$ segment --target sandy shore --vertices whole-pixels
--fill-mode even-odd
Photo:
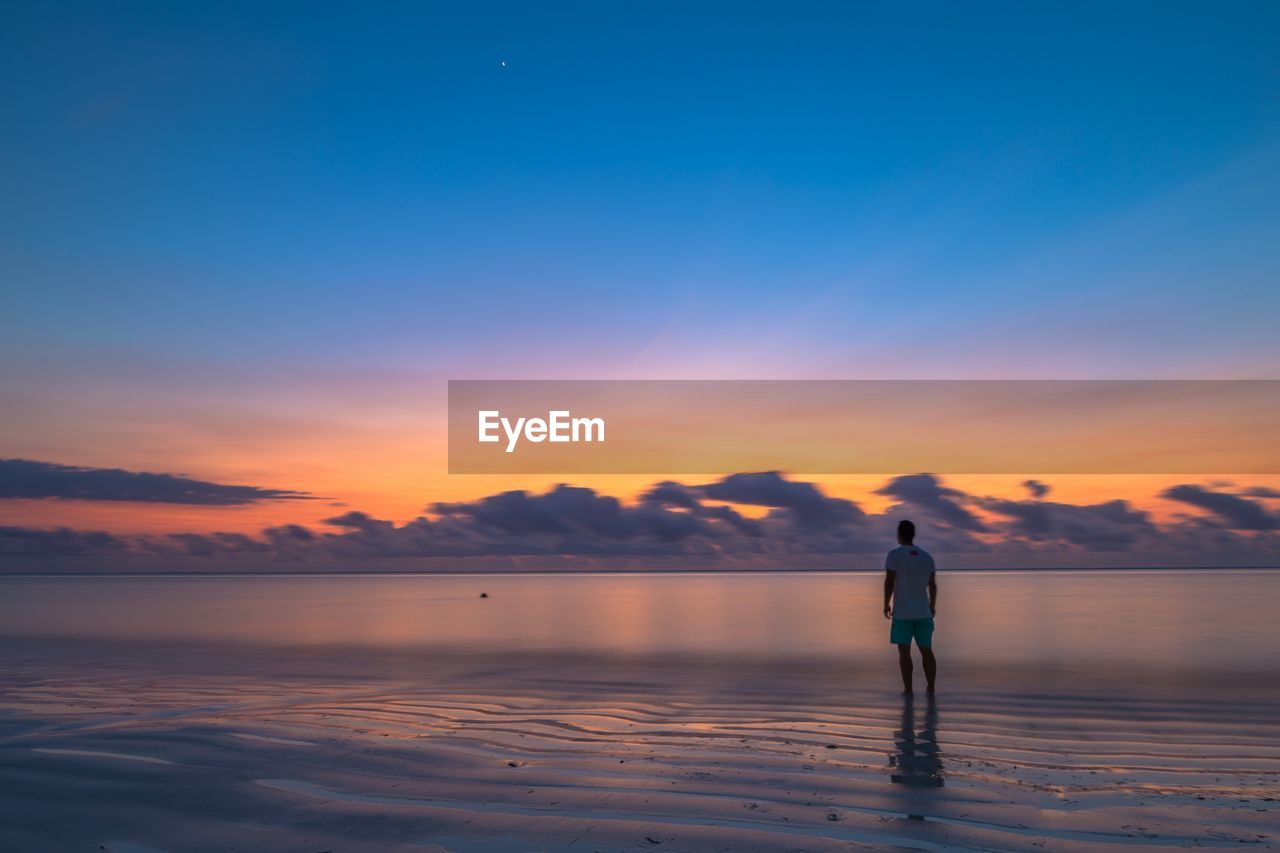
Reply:
[[[826,664],[697,660],[415,654],[363,668],[359,653],[167,648],[162,655],[98,643],[30,642],[10,646],[0,708],[0,850],[220,850],[357,851],[388,850],[845,850],[855,846],[915,849],[1106,850],[1119,847],[1270,846],[1280,817],[1280,728],[1273,697],[1255,689],[1229,698],[1196,695],[1174,684],[1014,689],[995,673],[954,673],[957,683],[932,702],[919,695],[909,704],[892,693],[891,668],[872,673]]]

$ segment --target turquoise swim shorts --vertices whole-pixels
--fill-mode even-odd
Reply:
[[[913,639],[919,647],[925,648],[931,647],[934,624],[934,618],[904,619],[893,618],[891,623],[890,642],[897,645],[910,645]]]

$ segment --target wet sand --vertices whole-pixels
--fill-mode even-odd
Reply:
[[[1089,683],[1054,670],[1039,687],[1023,671],[955,666],[936,700],[895,696],[893,660],[883,666],[723,655],[645,656],[405,650],[277,649],[174,643],[163,645],[66,639],[9,642],[0,709],[0,850],[207,850],[366,851],[397,849],[468,851],[974,849],[1023,850],[1271,846],[1280,822],[1280,728],[1275,695],[1265,684],[1153,678],[1143,685],[1105,673]]]

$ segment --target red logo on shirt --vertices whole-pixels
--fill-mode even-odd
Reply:
[[[909,552],[911,556],[916,556],[920,553],[919,552],[915,550],[913,550]]]

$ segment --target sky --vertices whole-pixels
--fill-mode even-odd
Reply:
[[[0,289],[0,458],[40,462],[44,485],[1,488],[0,525],[25,544],[52,530],[149,537],[224,532],[261,538],[264,525],[344,531],[325,521],[353,511],[402,527],[437,504],[471,504],[513,489],[544,496],[556,477],[449,477],[445,463],[445,380],[459,378],[1277,378],[1280,287],[1280,12],[1274,4],[352,4],[17,3],[0,12]],[[1276,478],[1111,477],[1057,478],[1053,498],[1082,508],[1123,499],[1161,523],[1240,524],[1173,490],[1189,485],[1250,502],[1274,519]],[[211,484],[306,493],[219,504],[67,494],[60,466],[173,475]],[[886,477],[817,477],[815,488],[875,515],[901,506]],[[974,513],[979,500],[1026,501],[1025,477],[946,477]],[[637,508],[659,477],[600,476],[571,483]],[[1260,554],[1275,546],[1265,529],[1220,528]],[[989,546],[1016,534],[992,528]],[[745,503],[745,513],[788,509]]]

